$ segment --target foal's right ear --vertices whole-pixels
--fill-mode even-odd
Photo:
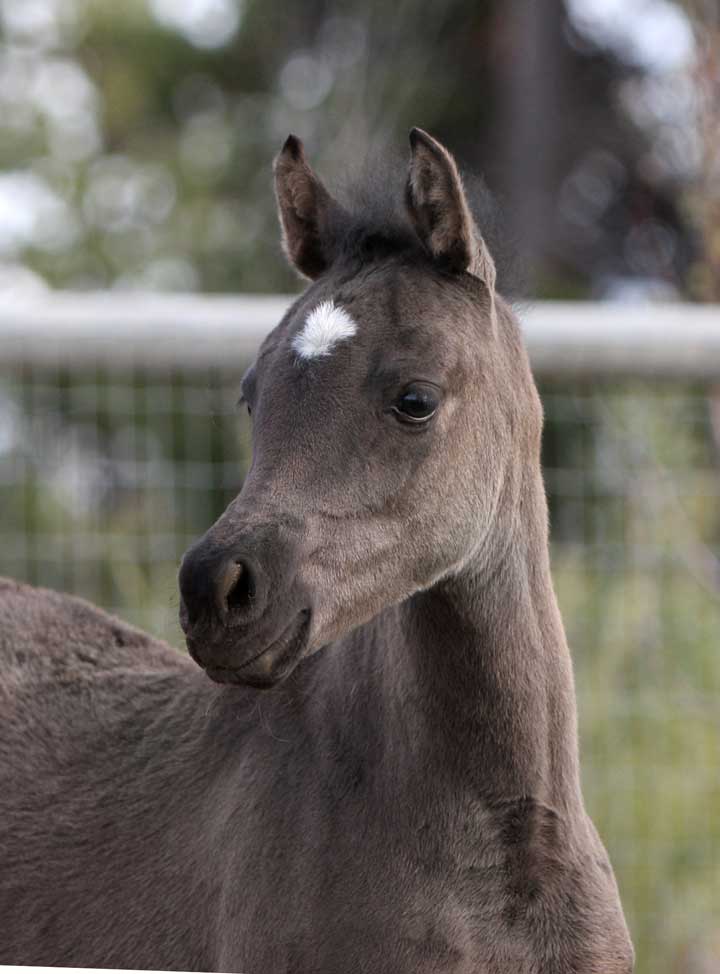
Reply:
[[[331,264],[331,217],[340,209],[311,168],[306,159],[302,142],[299,138],[290,134],[274,162],[274,182],[284,249],[290,263],[303,275],[311,279],[318,277]]]
[[[434,259],[448,270],[459,272],[466,271],[482,280],[493,297],[495,287],[496,272],[493,259],[473,219],[455,161],[446,148],[421,129],[415,128],[410,131],[411,157],[406,188],[406,206],[417,233]]]

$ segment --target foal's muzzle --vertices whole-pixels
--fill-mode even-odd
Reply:
[[[311,615],[307,600],[303,600],[296,586],[292,546],[280,540],[276,531],[267,529],[257,531],[231,547],[216,543],[208,534],[189,549],[182,561],[179,576],[181,598],[180,620],[191,656],[215,682],[267,687],[277,683],[292,670],[306,649]]]

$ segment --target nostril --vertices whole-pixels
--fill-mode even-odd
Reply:
[[[229,612],[246,609],[255,596],[255,589],[252,575],[247,565],[239,561],[230,562],[225,571],[220,588],[222,608]]]
[[[235,582],[229,591],[226,597],[226,602],[228,610],[246,608],[250,601],[254,598],[255,592],[251,574],[247,568],[247,566],[241,565],[241,570]]]

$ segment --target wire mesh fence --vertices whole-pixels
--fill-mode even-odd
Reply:
[[[648,377],[624,360],[621,378],[584,369],[582,378],[555,368],[557,357],[536,355],[546,418],[543,461],[551,511],[554,575],[576,666],[585,797],[616,868],[642,974],[706,974],[720,970],[720,364],[659,379]],[[134,364],[131,356],[72,354],[54,360],[31,347],[0,358],[0,572],[33,583],[79,594],[179,646],[176,571],[183,549],[209,526],[240,487],[249,452],[249,429],[236,407],[240,379],[251,354],[246,342],[240,355],[201,364],[188,344],[185,363],[176,348],[167,366]]]

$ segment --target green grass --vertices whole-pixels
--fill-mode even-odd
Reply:
[[[720,655],[720,601],[680,569],[601,576],[576,559],[558,554],[555,567],[556,586],[574,652],[578,698],[584,793],[589,810],[607,846],[616,871],[624,905],[638,955],[637,974],[691,974],[720,970]]]

